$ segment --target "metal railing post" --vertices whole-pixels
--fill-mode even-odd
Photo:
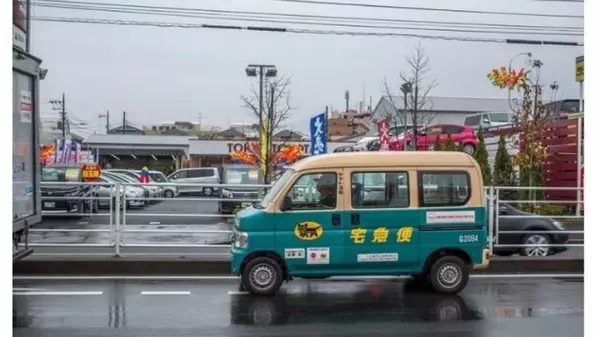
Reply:
[[[494,210],[495,210],[494,206],[494,202],[495,190],[494,186],[490,186],[488,192],[488,196],[487,194],[488,199],[487,201],[489,206],[488,210],[488,239],[487,237],[488,242],[488,246],[490,251],[490,255],[494,254],[493,253],[494,239],[494,214],[495,216]]]
[[[121,234],[120,218],[121,218],[120,214],[121,202],[121,187],[120,183],[117,183],[115,187],[116,196],[115,201],[115,225],[116,229],[115,248],[115,254],[117,257],[120,256]]]
[[[495,234],[493,238],[493,243],[495,244],[499,243],[499,214],[500,192],[503,188],[494,188],[494,199],[493,205],[492,207],[494,212],[493,214],[493,218],[495,221]]]
[[[114,189],[113,191],[114,186],[112,184],[108,186],[110,191],[109,196],[109,244],[115,242],[116,242],[115,237],[115,230],[113,222],[114,218],[113,216],[114,208],[113,210],[114,205],[113,201],[114,193]]]

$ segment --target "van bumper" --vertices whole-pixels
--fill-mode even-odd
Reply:
[[[245,252],[241,250],[232,249],[231,252],[230,272],[234,275],[239,276],[241,272],[241,267],[245,256]]]
[[[490,262],[490,256],[489,249],[484,249],[482,252],[482,257],[481,264],[477,264],[473,266],[473,269],[484,269],[488,267]]]

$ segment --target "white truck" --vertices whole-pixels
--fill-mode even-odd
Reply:
[[[30,255],[33,251],[29,248],[27,240],[29,228],[41,221],[40,177],[41,173],[40,164],[39,127],[40,123],[38,103],[39,99],[39,79],[45,75],[45,70],[40,70],[41,60],[28,53],[29,38],[27,34],[29,28],[29,1],[14,1],[13,31],[14,35],[13,46],[13,176],[13,262]]]

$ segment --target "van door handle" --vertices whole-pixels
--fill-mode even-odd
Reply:
[[[341,224],[341,219],[340,214],[332,214],[332,225],[335,226],[340,226]]]
[[[360,223],[359,213],[352,213],[351,216],[351,225],[359,225]]]

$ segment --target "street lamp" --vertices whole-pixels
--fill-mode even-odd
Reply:
[[[404,135],[403,139],[404,145],[404,151],[406,151],[407,141],[407,132],[408,128],[407,113],[407,97],[409,92],[412,92],[412,83],[410,82],[406,82],[401,86],[401,90],[403,93],[403,101],[404,105],[403,122],[405,130],[404,131]]]
[[[261,163],[263,175],[267,173],[268,163],[269,141],[265,135],[263,119],[263,103],[264,99],[263,97],[264,77],[277,77],[277,70],[274,65],[254,64],[250,64],[245,69],[247,77],[256,77],[258,72],[259,82],[259,138],[261,141],[261,159],[263,163]],[[266,182],[266,176],[264,176],[262,181]]]

